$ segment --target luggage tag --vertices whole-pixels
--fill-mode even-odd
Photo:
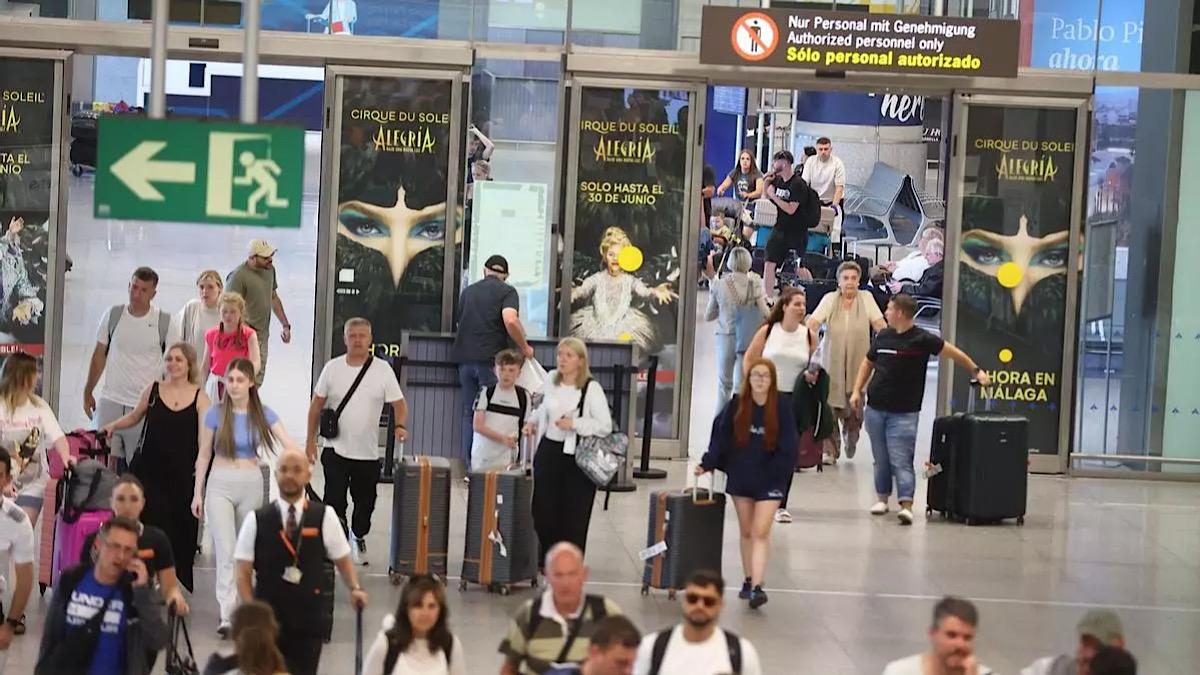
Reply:
[[[656,544],[640,551],[639,556],[642,561],[646,561],[664,553],[667,551],[667,545],[666,541],[661,541]]]
[[[944,471],[943,467],[939,464],[933,464],[926,461],[923,476],[924,479],[929,479],[936,476]]]
[[[300,583],[303,575],[299,568],[293,565],[286,567],[282,575],[282,579],[286,582],[294,585]]]

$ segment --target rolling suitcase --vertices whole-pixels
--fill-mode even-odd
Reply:
[[[466,532],[460,590],[466,590],[468,583],[480,584],[489,591],[508,595],[515,584],[528,580],[536,588],[538,568],[538,542],[534,527],[531,508],[533,481],[521,466],[512,470],[502,471],[472,472],[470,476]]]
[[[451,484],[451,464],[447,458],[420,456],[406,458],[402,455],[393,473],[393,494],[389,578],[393,585],[399,585],[405,577],[420,574],[431,574],[444,580],[447,574]]]
[[[41,537],[38,556],[38,583],[42,593],[56,581],[57,577],[56,537],[61,500],[59,486],[66,472],[58,454],[48,449],[47,454],[50,476],[44,493],[43,506],[40,516]],[[109,452],[106,440],[102,435],[94,431],[78,429],[66,435],[70,455],[79,459],[91,458],[107,464]]]
[[[1013,519],[1023,526],[1026,507],[1028,472],[1028,420],[1021,416],[991,412],[975,413],[977,387],[972,384],[967,413],[959,413],[935,419],[930,458],[925,470],[928,478],[926,516],[938,511],[948,519],[964,521],[967,525]]]
[[[647,596],[650,588],[667,589],[669,597],[673,599],[677,590],[683,588],[689,576],[697,570],[708,570],[720,573],[721,569],[726,496],[722,493],[715,493],[709,487],[707,498],[701,497],[702,488],[697,487],[678,491],[660,491],[651,493],[647,547],[642,553],[644,564],[642,594]]]

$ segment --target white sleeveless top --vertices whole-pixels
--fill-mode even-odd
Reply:
[[[808,365],[810,357],[808,328],[802,324],[795,332],[787,332],[780,323],[776,323],[771,329],[767,337],[763,351],[763,358],[772,361],[776,368],[778,392],[791,393],[797,378]]]

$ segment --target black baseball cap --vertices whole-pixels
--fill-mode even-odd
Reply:
[[[485,261],[485,268],[496,273],[508,275],[509,273],[509,266],[508,262],[503,256],[497,255],[493,255]]]
[[[794,163],[794,157],[792,153],[788,150],[780,150],[773,155],[773,160],[776,161],[782,160],[788,162],[789,164]]]

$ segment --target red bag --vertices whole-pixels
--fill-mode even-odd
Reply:
[[[813,439],[813,429],[808,429],[801,434],[800,439],[800,444],[797,462],[797,467],[801,469],[806,469],[816,467],[818,472],[823,472],[822,459],[822,443]]]

